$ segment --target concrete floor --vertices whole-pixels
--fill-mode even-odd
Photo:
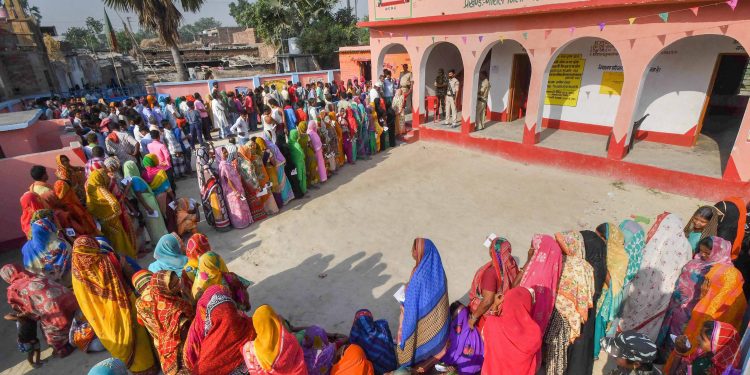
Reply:
[[[485,128],[471,133],[471,136],[477,138],[496,139],[520,143],[523,141],[523,136],[525,124],[524,123],[525,119],[521,118],[511,122],[488,121]]]

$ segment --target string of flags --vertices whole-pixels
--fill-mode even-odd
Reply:
[[[637,20],[652,17],[659,17],[663,23],[668,23],[671,14],[690,11],[696,17],[702,8],[712,7],[722,5],[727,5],[733,12],[738,4],[739,0],[726,0],[724,1],[698,6],[653,14],[642,15],[628,18],[625,20],[620,19],[614,20],[602,21],[597,24],[600,31],[604,31],[607,25],[620,22],[627,21],[629,26],[636,24]],[[408,42],[409,38],[409,33],[399,34],[401,33],[388,32],[389,37],[393,39],[394,35],[404,37]],[[570,26],[569,29],[570,34],[574,34],[579,27],[586,27],[584,26]],[[544,39],[547,39],[551,34],[553,30],[544,30]],[[462,44],[468,44],[469,36],[461,36]],[[521,36],[524,40],[528,40],[529,36],[529,32],[522,32]],[[371,30],[376,31],[381,38],[384,36],[384,31],[371,28]],[[501,43],[504,43],[506,36],[501,34],[497,37]],[[480,43],[485,39],[485,35],[479,35],[478,39]],[[435,36],[432,36],[432,43],[435,44]],[[726,32],[726,25],[725,27],[722,27],[722,31]],[[380,39],[376,39],[378,43],[382,43]],[[743,23],[748,21],[735,22],[738,23]],[[445,40],[448,40],[446,35]]]

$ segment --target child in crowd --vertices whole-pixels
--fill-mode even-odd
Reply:
[[[601,339],[601,345],[608,354],[616,359],[617,367],[607,374],[611,375],[660,375],[661,373],[652,363],[656,359],[657,349],[656,345],[645,335],[634,331],[625,331],[614,337],[606,337]]]
[[[237,139],[238,145],[245,145],[249,140],[249,132],[248,115],[246,112],[242,112],[234,123],[230,129],[230,131]]]
[[[43,363],[40,358],[40,343],[37,337],[37,321],[30,318],[21,313],[12,312],[3,317],[7,320],[16,322],[17,332],[18,336],[17,341],[19,351],[23,353],[27,353],[27,360],[33,368],[37,368],[41,367]]]
[[[687,336],[683,335],[676,338],[675,343],[675,349],[678,355],[683,356],[677,370],[680,373],[686,373],[695,375],[708,374],[723,374],[727,367],[731,366],[735,360],[734,356],[738,349],[740,340],[738,333],[730,324],[711,320],[704,323],[699,335],[697,344],[695,350],[691,351],[692,346],[689,342]]]

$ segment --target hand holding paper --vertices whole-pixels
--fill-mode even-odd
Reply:
[[[403,304],[405,300],[406,297],[405,292],[405,285],[402,285],[396,292],[393,296],[399,302]]]

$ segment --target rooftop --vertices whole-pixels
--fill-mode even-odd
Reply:
[[[14,112],[4,113],[0,113],[0,132],[22,129],[26,128],[35,122],[42,114],[42,110],[38,109]]]

